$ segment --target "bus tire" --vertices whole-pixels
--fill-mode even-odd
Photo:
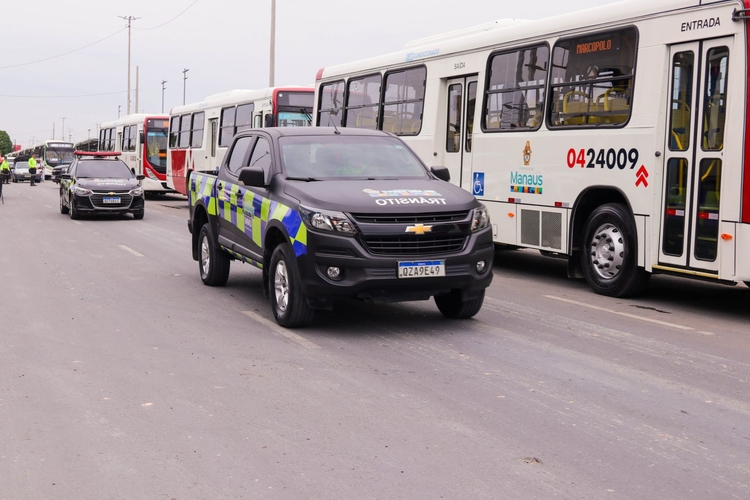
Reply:
[[[198,240],[200,260],[198,261],[201,279],[206,286],[224,286],[228,280],[230,268],[230,259],[228,254],[219,248],[212,237],[208,222],[201,227]]]
[[[273,251],[270,262],[269,277],[269,285],[272,310],[277,323],[283,327],[294,328],[307,326],[313,321],[315,312],[309,305],[300,285],[300,275],[294,253],[290,245],[286,243],[280,243]]]
[[[439,311],[446,317],[452,319],[467,319],[476,315],[481,310],[486,290],[482,290],[476,297],[465,301],[460,290],[453,290],[449,293],[444,295],[436,295],[434,299]]]
[[[599,206],[591,214],[585,223],[581,245],[581,261],[585,279],[595,292],[602,295],[614,297],[624,297],[639,294],[648,283],[651,274],[637,266],[637,240],[635,223],[629,211],[623,204],[613,203]]]
[[[62,191],[61,189],[60,196],[60,213],[63,214],[68,214],[69,212],[69,208],[64,204]]]

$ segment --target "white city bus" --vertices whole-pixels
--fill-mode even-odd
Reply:
[[[145,176],[142,186],[145,192],[152,193],[167,193],[172,191],[166,184],[167,155],[168,115],[131,114],[113,121],[102,123],[100,128],[99,139],[99,151],[122,151],[121,159],[125,161],[135,174]]]
[[[41,165],[45,178],[51,178],[54,168],[62,165],[69,164],[74,160],[74,144],[71,142],[52,140],[48,140],[37,144],[31,148],[30,153],[36,154],[36,158],[40,160]]]
[[[472,191],[490,210],[495,243],[534,249],[568,258],[570,276],[584,277],[597,293],[614,296],[632,295],[642,289],[651,273],[669,273],[725,283],[750,282],[750,101],[748,94],[748,16],[750,1],[642,0],[617,3],[537,21],[501,22],[412,43],[398,53],[320,70],[316,79],[316,124],[376,128],[400,135],[428,165],[449,167],[452,181]]]
[[[310,126],[312,122],[313,96],[314,89],[310,87],[275,87],[258,90],[234,90],[206,97],[203,101],[173,108],[170,112],[170,126],[167,180],[169,187],[186,195],[186,178],[189,170],[207,170],[218,168],[235,133],[246,128],[302,126]]]

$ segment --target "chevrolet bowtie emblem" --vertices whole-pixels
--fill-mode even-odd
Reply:
[[[432,228],[432,226],[426,226],[422,224],[417,224],[415,225],[406,227],[406,231],[405,232],[409,233],[413,233],[417,235],[422,235],[426,233],[431,232]]]

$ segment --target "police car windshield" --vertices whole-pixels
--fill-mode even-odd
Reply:
[[[76,178],[132,178],[133,176],[125,163],[119,160],[83,160],[78,163],[76,170]]]
[[[19,161],[14,164],[14,167],[17,169],[24,169],[28,168],[28,162],[24,161]]]
[[[316,178],[361,179],[427,178],[426,170],[412,152],[399,140],[393,137],[353,136],[333,135],[335,136],[297,136],[281,137],[279,141],[284,169],[287,177],[306,179]]]

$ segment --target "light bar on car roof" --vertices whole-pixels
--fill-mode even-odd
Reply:
[[[82,156],[105,157],[109,157],[120,156],[123,154],[120,152],[104,151],[98,152],[80,151],[76,151],[73,153],[77,156]]]

